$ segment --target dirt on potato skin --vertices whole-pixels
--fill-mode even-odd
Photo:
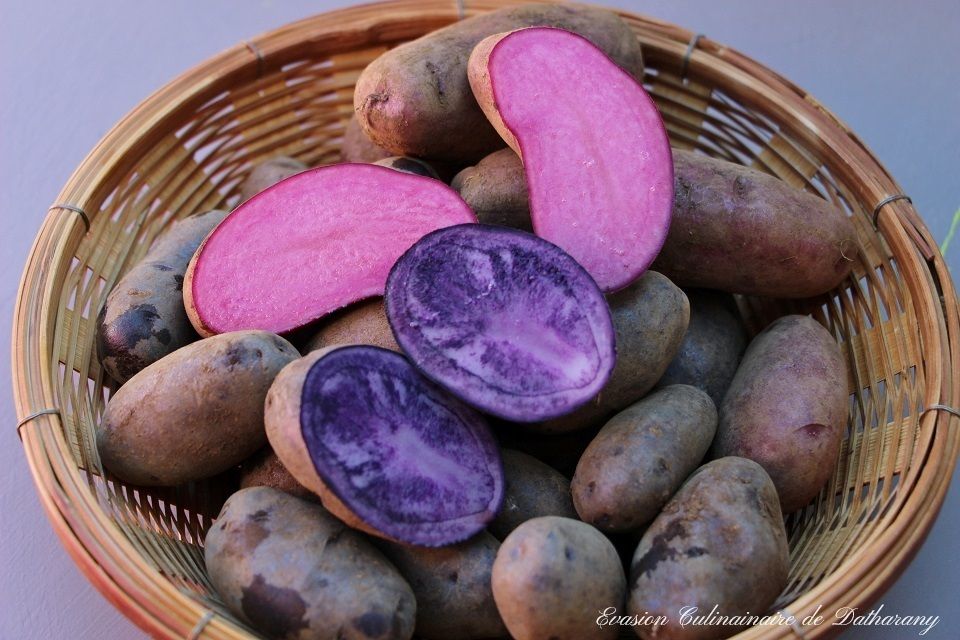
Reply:
[[[388,560],[360,534],[332,516],[322,507],[267,487],[253,487],[239,491],[228,499],[204,541],[204,558],[211,581],[226,606],[268,637],[294,640],[408,640],[413,636],[416,602],[410,587]]]
[[[717,605],[720,615],[734,616],[767,611],[788,582],[789,552],[784,524],[773,483],[760,465],[742,458],[726,457],[711,462],[699,468],[686,482],[645,532],[633,556],[630,573],[630,592],[627,608],[627,615],[646,616],[649,621],[664,615],[668,623],[656,627],[640,625],[634,629],[641,638],[665,638],[681,640],[728,637],[741,628],[735,627],[680,626],[676,613],[683,607],[694,606],[706,613]]]
[[[227,215],[227,211],[213,210],[185,218],[173,224],[154,244],[143,259],[129,270],[116,284],[109,294],[97,317],[96,326],[96,350],[98,358],[105,371],[117,382],[124,383],[144,368],[176,350],[199,339],[188,318],[184,305],[182,291],[185,273],[190,259],[208,233]]]

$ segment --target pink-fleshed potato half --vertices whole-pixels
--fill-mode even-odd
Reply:
[[[606,293],[624,288],[643,274],[662,248],[670,225],[673,196],[673,169],[670,145],[659,111],[640,83],[585,38],[563,30],[548,28],[528,28],[486,38],[473,50],[468,68],[471,86],[485,115],[523,161],[528,187],[533,228],[536,234],[560,246],[582,264]]]
[[[274,185],[239,206],[211,233],[192,259],[184,283],[184,297],[190,321],[201,335],[209,335],[243,329],[261,329],[287,334],[353,302],[382,294],[388,272],[398,257],[424,234],[446,226],[477,221],[473,213],[454,191],[439,181],[372,165],[342,164],[305,171]]]

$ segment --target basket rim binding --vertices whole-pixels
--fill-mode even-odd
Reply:
[[[81,216],[59,208],[50,209],[33,244],[20,283],[13,324],[12,374],[19,433],[42,505],[65,548],[94,586],[129,619],[155,637],[246,638],[247,632],[176,588],[138,554],[104,510],[73,458],[58,413],[37,413],[62,406],[54,382],[57,360],[55,338],[58,300],[72,258],[87,229]],[[94,217],[105,194],[106,176],[129,170],[148,147],[193,109],[238,81],[256,79],[265,68],[299,51],[330,52],[422,30],[426,20],[434,28],[466,16],[515,3],[507,0],[479,0],[475,2],[397,0],[349,7],[300,20],[238,44],[188,70],[144,100],[107,133],[74,172],[55,201],[78,207]],[[747,105],[775,115],[778,125],[817,152],[839,179],[855,186],[859,201],[875,204],[902,190],[851,130],[798,86],[734,50],[701,36],[692,48],[693,32],[652,18],[618,10],[618,14],[644,29],[640,37],[647,60],[682,60],[691,76],[723,75],[724,91]],[[893,508],[878,528],[830,574],[786,609],[800,620],[819,606],[862,606],[874,601],[893,583],[919,548],[942,505],[960,447],[960,432],[949,411],[927,410],[920,416],[917,448]],[[896,258],[913,303],[927,374],[923,406],[956,406],[960,400],[959,355],[960,311],[951,277],[937,246],[911,202],[900,199],[878,211],[878,229]],[[799,635],[789,625],[747,629],[736,638],[785,638]],[[805,638],[831,634],[828,624],[800,630]]]

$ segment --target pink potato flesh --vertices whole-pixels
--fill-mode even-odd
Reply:
[[[191,321],[202,335],[255,328],[284,334],[358,300],[383,294],[387,276],[396,259],[426,233],[455,224],[477,222],[473,213],[454,191],[438,181],[373,165],[343,164],[309,170],[282,181],[240,205],[211,234],[194,257],[185,284],[185,296]]]
[[[661,249],[669,229],[673,197],[673,166],[668,138],[656,106],[640,84],[586,39],[565,31],[548,28],[530,28],[491,38],[502,38],[490,48],[485,74],[471,61],[471,82],[486,113],[522,158],[530,194],[533,231],[564,249],[586,268],[605,292],[615,291],[629,285],[645,271]],[[489,82],[486,101],[479,86]],[[473,56],[483,55],[483,42]]]

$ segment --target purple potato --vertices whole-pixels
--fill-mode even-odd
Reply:
[[[293,345],[279,336],[263,331],[238,331],[221,334],[192,343],[155,362],[135,375],[112,396],[96,429],[96,442],[102,464],[121,480],[131,484],[146,486],[173,486],[217,475],[243,462],[266,444],[264,429],[264,402],[270,386],[279,372],[299,355]]]
[[[385,286],[387,316],[398,344],[423,373],[472,406],[498,417],[519,422],[534,422],[564,415],[593,398],[607,382],[616,360],[614,330],[609,308],[596,283],[582,267],[558,247],[531,234],[509,228],[475,224],[446,227],[425,236],[396,261]]]
[[[306,164],[296,159],[286,156],[276,156],[258,164],[250,173],[243,183],[240,190],[241,201],[245,201],[269,187],[286,178],[301,172],[309,168]]]
[[[341,147],[341,158],[343,162],[358,163],[373,163],[397,155],[375,144],[363,130],[357,118],[353,115],[345,126],[344,137]]]
[[[239,485],[240,489],[258,486],[264,486],[279,490],[299,498],[316,502],[317,498],[313,493],[304,487],[292,476],[269,446],[266,446],[241,464]]]
[[[337,345],[360,344],[375,346],[394,351],[400,351],[387,320],[382,299],[378,297],[362,301],[349,306],[324,318],[316,332],[305,344],[302,353],[307,353],[325,347]]]
[[[719,408],[734,376],[748,341],[746,331],[736,309],[735,302],[730,294],[707,290],[690,290],[685,292],[690,304],[690,322],[678,351],[658,383],[659,387],[677,384],[688,384],[705,391]]]
[[[774,482],[784,513],[790,513],[809,504],[826,484],[835,469],[841,446],[848,410],[848,386],[846,369],[839,345],[824,327],[808,316],[791,315],[780,318],[755,337],[750,344],[720,408],[720,421],[712,449],[712,457],[739,456],[753,460],[762,465]]]
[[[602,533],[588,524],[569,518],[546,516],[527,521],[514,530],[502,543],[493,566],[492,581],[493,594],[499,611],[512,637],[518,640],[610,640],[617,637],[617,626],[598,626],[596,620],[599,613],[611,607],[621,610],[626,594],[626,578],[616,548]]]
[[[227,215],[226,211],[214,210],[185,218],[173,224],[152,246],[144,258],[127,272],[115,285],[98,315],[96,329],[96,352],[103,367],[114,380],[123,383],[151,364],[178,349],[199,339],[189,320],[184,306],[182,288],[188,263],[207,234]]]
[[[387,167],[399,171],[412,174],[436,179],[440,179],[436,170],[429,164],[419,159],[403,156],[392,156],[372,163],[377,165]]]
[[[684,607],[695,607],[701,616],[716,608],[719,616],[763,615],[788,583],[789,553],[786,533],[774,484],[760,465],[744,458],[728,457],[707,463],[692,474],[644,533],[632,559],[627,614],[652,620],[664,616],[668,622],[633,626],[637,636],[646,639],[697,640],[717,640],[730,637],[743,627],[712,625],[680,625],[677,613]]]
[[[560,433],[590,429],[599,429],[610,417],[641,399],[654,387],[680,346],[689,318],[689,303],[685,294],[666,277],[654,271],[648,271],[627,288],[607,296],[612,315],[616,335],[617,355],[616,366],[602,391],[579,409],[558,419],[547,421],[529,427],[544,433]]]
[[[228,499],[204,540],[204,559],[212,583],[226,606],[267,637],[276,640],[408,640],[413,635],[417,604],[410,587],[390,562],[361,535],[333,517],[322,507],[268,487],[251,487],[237,492]]]
[[[267,396],[265,418],[268,440],[282,462],[298,482],[317,494],[326,508],[349,525],[380,537],[429,548],[463,541],[485,528],[501,506],[504,486],[502,466],[495,440],[484,418],[420,375],[401,354],[371,346],[342,346],[316,350],[281,370]]]
[[[576,519],[577,515],[571,498],[570,481],[558,471],[528,454],[504,448],[501,452],[504,467],[505,485],[505,493],[502,507],[496,518],[490,523],[488,529],[497,539],[502,540],[521,524],[536,517],[547,516],[559,516]]]
[[[703,391],[688,385],[671,385],[655,392],[613,417],[601,430],[581,457],[571,484],[573,500],[580,518],[605,532],[622,532],[636,530],[651,521],[687,478],[698,466],[707,452],[716,431],[717,411],[712,401]]]
[[[416,635],[423,640],[479,640],[505,637],[507,632],[494,601],[491,584],[491,572],[500,543],[488,532],[482,532],[467,541],[442,548],[424,548],[383,541],[379,547],[410,585],[417,600]]]
[[[478,163],[459,172],[452,180],[451,187],[458,192],[476,214],[479,221],[486,224],[494,224],[532,231],[529,209],[528,190],[521,160],[512,149],[506,147],[485,157]]]

